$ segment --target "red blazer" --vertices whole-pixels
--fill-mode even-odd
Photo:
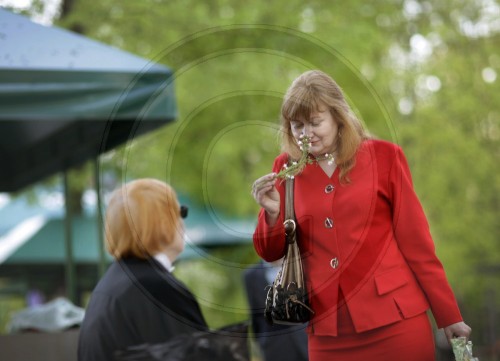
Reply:
[[[431,308],[438,327],[445,327],[462,320],[456,300],[447,280],[441,263],[437,257],[427,220],[413,187],[409,167],[400,147],[385,141],[367,140],[361,146],[356,157],[356,164],[349,174],[350,184],[340,184],[338,167],[330,179],[317,164],[308,165],[301,174],[295,177],[295,210],[298,223],[298,234],[311,304],[315,314],[308,327],[310,332],[319,335],[337,335],[337,307],[342,302],[346,302],[354,325],[357,332],[369,330],[420,314]],[[264,210],[260,211],[256,230],[253,238],[256,251],[264,260],[273,261],[282,257],[285,250],[283,224],[285,182],[278,179],[275,184],[281,196],[281,208],[280,217],[274,226],[270,227],[265,220]],[[287,154],[281,154],[274,162],[273,171],[278,172],[287,160]],[[339,303],[339,289],[343,295]]]

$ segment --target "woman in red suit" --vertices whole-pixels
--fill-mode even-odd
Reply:
[[[299,160],[301,152],[298,142],[304,135],[310,139],[309,156],[311,160],[295,174],[295,211],[298,223],[298,235],[311,305],[316,313],[308,326],[309,340],[309,357],[311,361],[338,360],[428,361],[435,359],[432,329],[426,311],[431,310],[438,326],[443,329],[448,337],[469,336],[471,329],[464,323],[441,263],[437,257],[425,215],[413,188],[409,167],[400,146],[385,141],[370,139],[346,102],[341,90],[332,78],[319,71],[307,71],[294,81],[285,96],[281,112],[282,154],[275,159],[273,172],[255,180],[252,193],[261,208],[254,236],[254,245],[258,254],[267,261],[273,261],[283,257],[285,250],[283,223],[285,182],[277,177],[277,173],[291,160]]]

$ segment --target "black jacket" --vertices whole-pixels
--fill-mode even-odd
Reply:
[[[159,343],[164,342],[177,335],[208,329],[198,304],[191,292],[178,280],[166,270],[154,259],[143,260],[136,258],[127,258],[113,263],[93,291],[80,332],[78,350],[78,361],[108,361],[113,360],[114,351],[124,348],[145,343]]]

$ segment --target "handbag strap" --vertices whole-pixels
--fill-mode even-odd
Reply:
[[[294,209],[294,177],[286,177],[285,198],[285,217],[284,226],[287,243],[294,243],[295,239],[294,235],[296,230],[296,223]]]

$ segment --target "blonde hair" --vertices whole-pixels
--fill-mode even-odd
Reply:
[[[299,159],[302,154],[292,133],[290,122],[296,119],[302,119],[309,120],[312,113],[322,111],[327,107],[338,126],[337,145],[337,156],[335,160],[340,170],[340,182],[349,182],[348,172],[354,167],[356,153],[362,141],[368,137],[359,119],[355,116],[347,102],[340,87],[330,76],[318,70],[312,70],[304,73],[295,79],[285,94],[281,110],[281,145],[282,151],[288,153],[290,157],[295,160]]]
[[[117,259],[129,256],[133,256],[145,259],[164,250],[177,236],[176,232],[182,232],[182,227],[180,217],[180,208],[176,194],[172,187],[165,183],[155,179],[146,178],[132,181],[115,190],[112,194],[106,212],[106,247],[109,253]]]

